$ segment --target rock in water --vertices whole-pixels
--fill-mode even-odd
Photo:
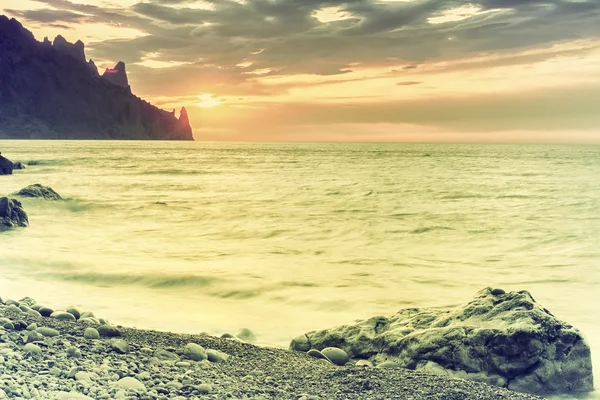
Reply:
[[[10,199],[6,197],[0,197],[0,230],[7,229],[15,227],[27,227],[29,224],[27,215],[23,208],[21,202],[14,199]]]
[[[13,170],[21,170],[26,168],[24,164],[21,162],[14,162],[13,165]]]
[[[14,168],[14,164],[11,161],[4,157],[0,155],[0,175],[11,175]]]
[[[351,358],[369,360],[376,364],[387,364],[410,369],[453,376],[505,387],[512,390],[540,395],[593,391],[593,380],[590,348],[578,330],[565,322],[559,320],[534,300],[529,292],[525,291],[503,293],[502,290],[488,288],[481,291],[468,304],[451,309],[404,309],[389,317],[378,316],[352,324],[306,334],[312,348],[321,350],[331,346],[345,350]]]
[[[62,200],[62,197],[55,191],[50,187],[39,184],[34,184],[26,187],[17,192],[16,195],[27,197],[43,198],[50,200]]]

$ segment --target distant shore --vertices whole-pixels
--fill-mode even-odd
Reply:
[[[133,329],[95,323],[102,321],[89,313],[81,315],[77,322],[59,312],[53,318],[38,316],[37,308],[44,313],[49,310],[33,306],[33,299],[26,298],[20,301],[0,301],[0,398],[101,399],[135,398],[154,399],[357,399],[536,399],[540,398],[478,383],[398,369],[394,370],[351,366],[337,367],[326,361],[312,358],[305,354],[281,349],[259,347],[234,339],[217,338],[206,335],[191,335]]]

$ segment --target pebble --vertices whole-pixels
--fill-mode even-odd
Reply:
[[[60,333],[56,330],[52,328],[46,327],[40,327],[36,329],[36,332],[42,334],[43,336],[50,337],[56,337],[60,335]]]
[[[175,362],[180,360],[179,356],[173,353],[163,349],[159,349],[154,352],[154,358],[155,358],[162,361],[175,361]]]
[[[127,390],[136,390],[144,392],[146,392],[146,386],[141,382],[135,378],[133,377],[124,377],[115,383],[115,386],[122,389]]]
[[[218,363],[219,362],[223,362],[227,360],[230,356],[226,353],[211,349],[207,349],[206,351],[207,355],[209,361]]]
[[[24,351],[28,354],[33,354],[38,355],[36,354],[41,354],[42,352],[41,348],[37,345],[32,343],[28,343],[23,347]]]
[[[117,352],[123,354],[125,354],[129,352],[129,346],[127,342],[125,340],[121,339],[112,339],[110,343],[112,349]]]
[[[211,385],[206,383],[204,383],[197,386],[197,390],[202,394],[207,394],[211,393],[213,389]]]
[[[67,321],[76,321],[76,319],[74,315],[70,313],[62,311],[56,311],[50,315],[50,318]]]
[[[369,360],[358,360],[355,365],[357,367],[372,367],[375,365]]]
[[[36,331],[30,331],[27,335],[25,342],[28,343],[34,342],[37,341],[42,341],[44,338],[44,336],[40,333]]]

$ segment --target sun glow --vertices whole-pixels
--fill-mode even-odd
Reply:
[[[221,101],[218,99],[213,97],[213,94],[207,93],[208,94],[203,94],[199,96],[199,102],[195,103],[196,106],[204,108],[213,108],[218,106],[221,105]]]

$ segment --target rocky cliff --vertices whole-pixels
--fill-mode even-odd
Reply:
[[[120,62],[100,76],[93,61],[86,61],[83,42],[79,41],[72,45],[59,35],[52,43],[46,38],[42,43],[35,40],[34,36],[17,21],[0,15],[0,138],[25,139],[118,139],[193,140],[192,131],[185,109],[181,112],[180,118],[176,118],[172,113],[158,108],[132,94],[129,86],[124,63]]]

